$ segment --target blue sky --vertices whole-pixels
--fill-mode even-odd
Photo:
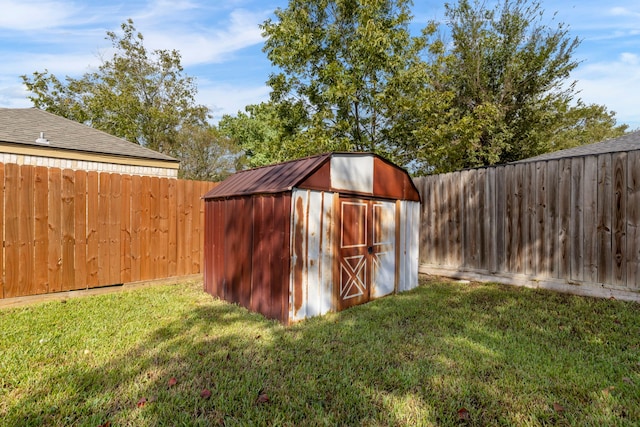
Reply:
[[[287,7],[287,0],[137,0],[115,1],[37,0],[0,0],[0,107],[31,107],[19,75],[47,69],[58,77],[69,76],[78,77],[100,64],[100,55],[109,56],[109,42],[104,38],[107,30],[117,31],[121,23],[131,17],[136,27],[145,37],[145,46],[149,49],[176,49],[181,52],[183,65],[187,74],[196,78],[198,89],[198,102],[208,106],[217,120],[224,114],[234,114],[245,106],[267,100],[269,90],[264,83],[272,69],[265,55],[261,50],[263,42],[258,25],[271,16],[275,9]],[[618,123],[627,123],[633,129],[640,128],[640,5],[637,0],[549,0],[541,2],[548,18],[556,11],[555,21],[569,24],[571,36],[580,38],[582,42],[575,58],[582,62],[572,76],[584,102],[602,104],[616,112]],[[443,20],[445,1],[415,0],[413,29],[417,31],[430,20]]]

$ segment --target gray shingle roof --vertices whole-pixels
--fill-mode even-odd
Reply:
[[[89,153],[111,155],[132,158],[159,160],[173,162],[179,162],[175,158],[149,149],[84,125],[36,108],[15,109],[7,108],[0,108],[0,143],[11,143],[29,146]],[[48,146],[35,142],[43,131],[45,137],[49,142]]]
[[[521,160],[513,163],[519,163],[561,159],[561,158],[585,156],[627,151],[640,150],[640,131],[635,131],[624,135],[620,137],[606,140],[601,142],[590,144],[543,154],[538,156]]]

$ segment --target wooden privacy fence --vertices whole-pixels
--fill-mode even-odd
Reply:
[[[422,198],[420,254],[420,271],[427,273],[472,278],[480,277],[493,280],[501,276],[516,284],[521,278],[524,285],[554,287],[576,293],[606,296],[614,289],[638,299],[640,288],[640,151],[623,152],[516,164],[463,171],[414,179]]]
[[[0,259],[0,297],[5,298],[90,288],[200,273],[202,264],[204,225],[204,208],[201,198],[215,183],[140,176],[136,176],[12,164],[0,164],[0,224],[2,228],[4,245]]]

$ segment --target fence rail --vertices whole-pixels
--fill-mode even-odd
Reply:
[[[0,210],[0,223],[3,239],[3,246],[0,258],[0,297],[7,298],[97,287],[200,273],[202,265],[204,225],[204,206],[200,197],[216,183],[163,178],[103,173],[12,164],[0,164]]]
[[[569,285],[583,285],[583,289],[612,289],[640,292],[640,151],[625,152],[492,167],[419,178],[414,181],[422,196],[420,258],[421,270],[426,272],[449,271],[528,278],[536,281],[563,282]]]

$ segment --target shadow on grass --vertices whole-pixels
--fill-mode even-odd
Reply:
[[[285,328],[236,306],[215,300],[186,311],[180,319],[151,329],[143,341],[101,365],[72,364],[43,379],[9,409],[3,422],[7,425],[100,425],[108,421],[113,425],[432,425],[604,424],[632,425],[640,419],[640,405],[634,397],[640,395],[640,356],[637,339],[640,334],[639,306],[500,286],[430,283],[415,290]],[[210,390],[210,398],[200,396],[204,389]],[[172,376],[178,383],[169,386]]]

